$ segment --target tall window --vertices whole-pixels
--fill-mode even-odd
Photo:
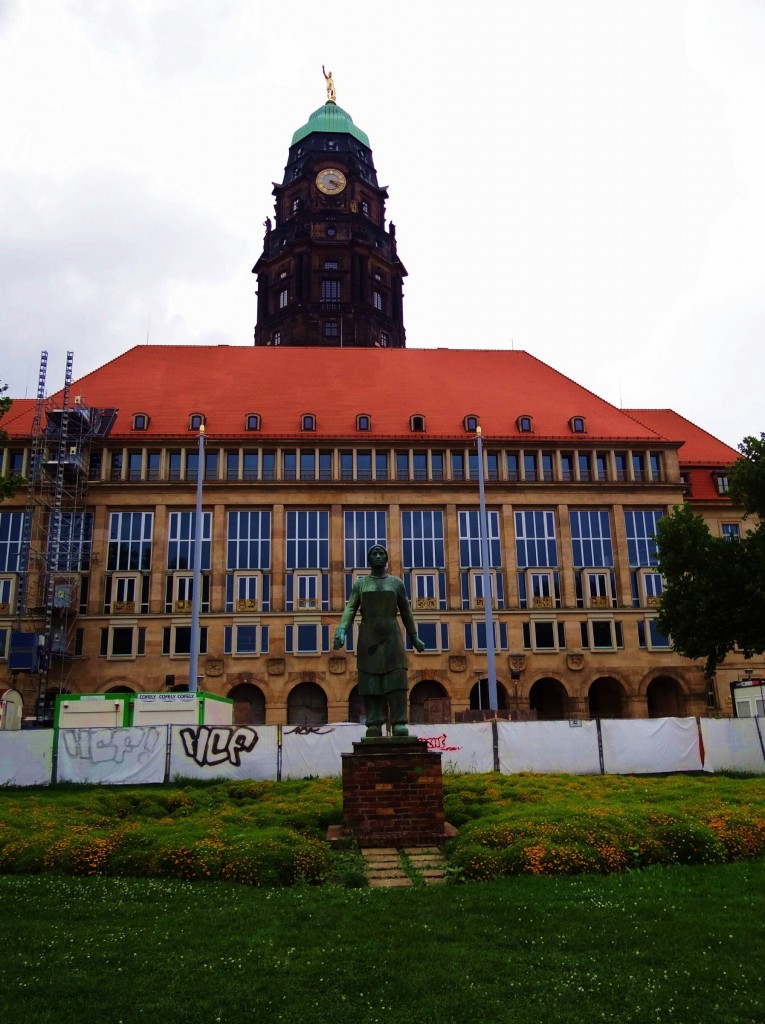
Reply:
[[[479,519],[479,510],[466,510],[458,512],[459,528],[460,566],[464,568],[482,567]],[[495,568],[501,566],[501,554],[499,538],[499,512],[487,510],[488,530],[489,562],[491,567]]]
[[[323,305],[334,304],[341,302],[341,284],[339,279],[326,279],[321,281],[321,300]]]
[[[288,570],[303,569],[329,569],[329,510],[289,510],[287,514],[286,566]]]
[[[168,558],[167,567],[169,571],[189,570],[193,569],[195,540],[196,512],[188,511],[186,512],[171,512],[169,518],[168,541]],[[203,571],[209,571],[211,563],[211,536],[212,516],[210,511],[203,512],[202,533],[202,552],[201,567]]]
[[[23,529],[24,512],[0,512],[0,572],[19,572],[21,541]]]
[[[406,568],[443,568],[445,563],[444,546],[444,533],[443,512],[439,510],[413,510],[402,512],[402,543],[403,563]]]
[[[49,557],[53,571],[66,572],[81,572],[89,570],[92,539],[92,529],[93,517],[91,513],[81,513],[63,512],[58,514],[53,513],[51,520],[51,536]],[[58,530],[56,530],[58,516]]]
[[[287,307],[288,303],[288,289],[284,288],[279,291],[278,301],[279,309],[283,309]],[[274,345],[279,343],[274,338]]]
[[[516,547],[517,568],[540,567],[553,567],[558,565],[557,546],[553,511],[515,511]]]
[[[270,567],[271,539],[271,510],[257,510],[255,511],[232,511],[228,512],[227,570],[231,571],[248,569],[253,570],[268,571]]]
[[[662,510],[655,509],[651,510],[625,510],[625,521],[629,561],[630,566],[634,568],[641,567],[656,566],[658,562],[657,547],[655,539],[659,521],[664,514]]]
[[[110,527],[107,566],[108,571],[123,570],[148,572],[151,568],[153,512],[113,512],[110,517]]]
[[[610,528],[609,513],[604,510],[571,510],[570,515],[573,560],[574,568],[593,567],[613,567],[613,549]]]
[[[372,545],[378,544],[387,548],[386,517],[384,511],[346,510],[344,514],[344,563],[346,570],[361,569],[367,566],[367,552]]]

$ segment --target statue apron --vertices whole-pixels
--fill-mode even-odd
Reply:
[[[398,599],[395,589],[363,589],[360,608],[361,614],[357,650],[357,660],[359,675],[359,691],[362,696],[382,695],[396,689],[406,689],[406,662],[403,642],[397,619]]]

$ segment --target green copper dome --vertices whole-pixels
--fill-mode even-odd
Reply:
[[[362,143],[365,147],[370,148],[368,135],[353,124],[351,116],[333,101],[328,101],[311,114],[307,123],[296,131],[293,135],[291,145],[294,145],[313,133],[324,133],[349,134]]]

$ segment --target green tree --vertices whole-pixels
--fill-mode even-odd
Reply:
[[[0,502],[14,494],[24,482],[24,478],[17,474],[12,473],[6,476],[0,476]],[[7,385],[0,385],[0,421],[6,415],[12,404],[12,399],[6,396]],[[0,426],[0,444],[8,440],[7,434]]]
[[[671,636],[675,649],[689,658],[705,658],[705,672],[711,676],[730,650],[737,646],[748,656],[765,651],[765,523],[761,522],[738,541],[713,536],[703,518],[686,505],[675,507],[672,513],[661,520],[658,527],[659,564],[665,583],[657,628]],[[764,433],[760,439],[747,436],[739,447],[743,457],[729,471],[730,493],[733,500],[743,506],[747,514],[765,518],[765,439]]]

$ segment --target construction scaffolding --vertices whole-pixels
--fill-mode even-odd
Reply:
[[[51,724],[56,694],[70,691],[70,680],[82,651],[82,635],[77,616],[87,610],[92,538],[92,515],[86,509],[90,467],[90,447],[95,436],[107,436],[115,420],[115,411],[89,408],[81,395],[72,396],[73,352],[67,352],[64,388],[55,402],[45,396],[48,353],[42,352],[36,404],[31,433],[27,497],[22,530],[15,626],[10,638],[9,665],[17,689],[35,701],[37,725]],[[30,680],[24,687],[21,679]]]

